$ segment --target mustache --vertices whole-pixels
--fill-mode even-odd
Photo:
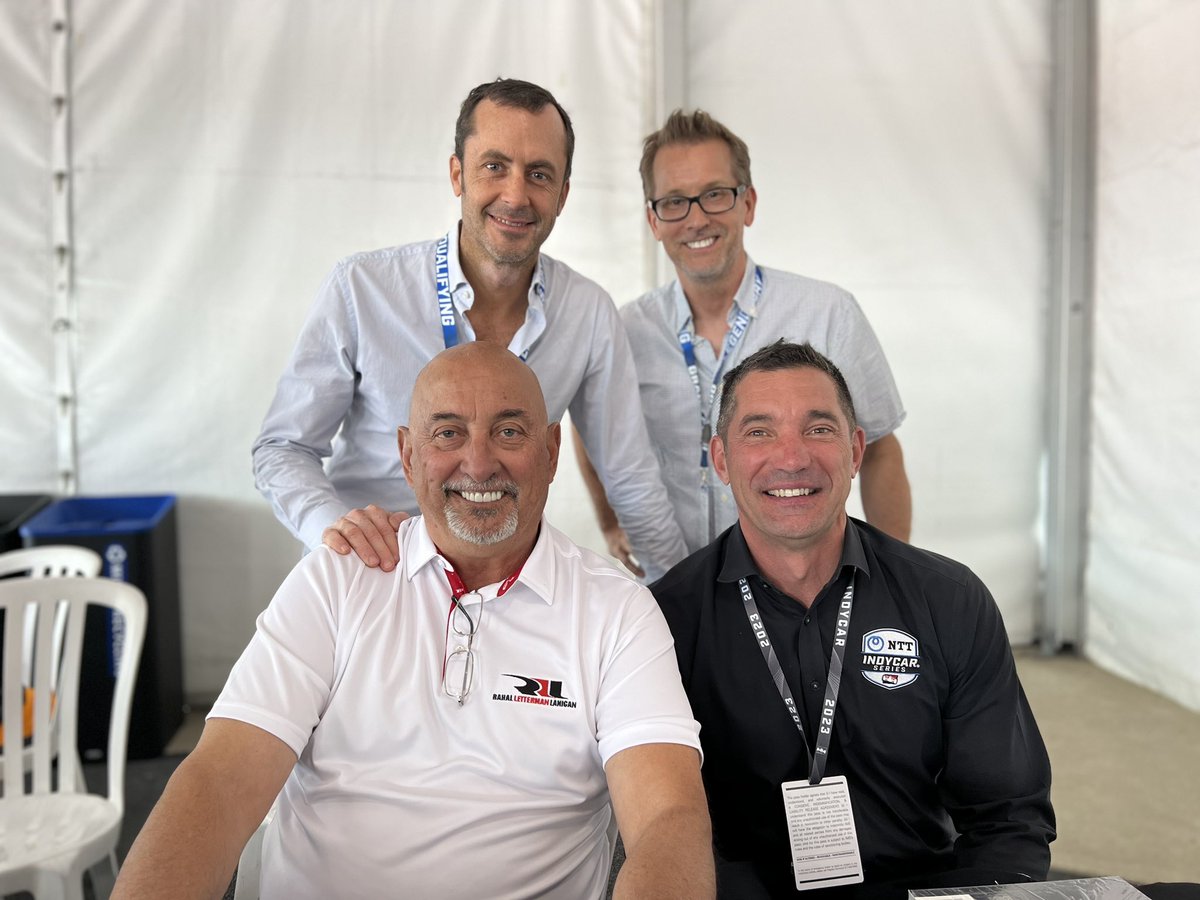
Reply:
[[[518,207],[510,207],[504,203],[498,201],[486,206],[485,213],[517,221],[526,221],[530,222],[537,221],[538,217],[532,206]]]

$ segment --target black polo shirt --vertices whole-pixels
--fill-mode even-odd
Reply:
[[[762,580],[738,524],[678,565],[652,587],[673,633],[683,682],[701,729],[705,781],[713,822],[721,897],[795,897],[781,783],[808,777],[808,756],[749,627],[737,582],[746,576],[785,677],[801,710],[810,751],[817,732],[839,602],[852,574],[856,573],[854,602],[826,774],[847,776],[867,884],[878,888],[803,892],[808,898],[835,893],[888,896],[885,885],[928,886],[1044,879],[1055,822],[1049,800],[1050,762],[1017,676],[1000,613],[984,584],[966,566],[892,539],[864,522],[848,520],[840,568],[808,609]]]

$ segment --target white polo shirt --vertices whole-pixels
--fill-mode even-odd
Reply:
[[[390,574],[319,547],[294,569],[258,621],[257,631],[209,716],[246,721],[282,739],[300,757],[280,796],[278,813],[264,840],[263,898],[338,897],[584,898],[604,895],[616,835],[603,766],[618,751],[638,744],[664,742],[699,748],[698,730],[681,686],[671,636],[651,594],[595,554],[577,547],[543,520],[538,541],[513,587],[497,598],[498,583],[482,590],[484,611],[473,647],[478,653],[475,684],[462,707],[441,691],[450,591],[442,560],[419,517],[404,522],[399,531],[402,564]]]

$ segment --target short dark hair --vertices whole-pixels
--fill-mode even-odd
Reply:
[[[575,140],[574,132],[569,115],[549,91],[533,83],[516,79],[498,78],[494,81],[483,83],[472,89],[463,102],[456,122],[454,153],[461,162],[464,157],[464,146],[466,139],[474,133],[474,111],[481,101],[489,100],[501,106],[515,107],[537,114],[548,105],[553,105],[561,118],[565,131],[566,168],[564,181],[570,178]]]
[[[724,441],[734,413],[736,387],[750,372],[763,372],[805,368],[815,369],[828,375],[834,383],[840,406],[852,430],[858,426],[852,398],[846,381],[835,364],[808,343],[801,344],[791,343],[782,339],[760,349],[746,358],[724,375],[717,427],[717,432]]]
[[[679,144],[696,144],[710,140],[724,141],[730,149],[733,165],[733,175],[739,184],[752,185],[750,169],[750,156],[747,144],[729,129],[706,112],[699,109],[687,114],[681,109],[676,109],[670,114],[662,127],[644,139],[640,170],[645,200],[654,199],[653,166],[658,151],[667,146]]]

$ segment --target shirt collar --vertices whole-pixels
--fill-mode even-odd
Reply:
[[[459,253],[461,220],[450,228],[447,235],[448,239],[448,265],[451,290],[453,294],[468,284],[462,270]]]
[[[690,332],[693,328],[692,319],[692,313],[681,283],[677,278],[671,283],[671,295],[674,314],[676,334],[686,330]]]
[[[429,566],[435,569],[439,578],[445,581],[443,570],[451,566],[440,554],[427,530],[423,515],[406,520],[401,532],[401,539],[405,576],[411,584],[422,570]],[[541,521],[538,538],[517,579],[509,590],[509,594],[519,590],[529,590],[539,597],[548,605],[553,605],[554,599],[550,586],[553,582],[553,556],[548,524],[543,516]],[[487,601],[495,598],[499,583],[487,587],[481,593]]]
[[[736,582],[752,575],[761,576],[747,545],[739,523],[735,523],[729,530],[725,539],[724,556],[717,578],[717,582]],[[846,527],[841,558],[838,569],[839,573],[848,565],[862,571],[869,578],[870,572],[866,556],[858,530],[851,518],[847,517]]]
[[[467,294],[462,293],[462,288],[470,287],[462,270],[459,253],[460,241],[461,219],[448,232],[448,272],[451,290],[456,306],[462,310],[467,310],[472,307],[474,299],[474,288]],[[544,299],[546,295],[546,277],[543,255],[539,252],[528,294],[529,302],[529,309],[544,320]]]
[[[752,317],[757,314],[757,305],[754,288],[754,274],[758,266],[746,252],[746,268],[741,282],[735,294],[728,318],[731,324],[738,308],[744,310]],[[692,313],[681,283],[677,277],[671,285],[671,297],[674,313],[676,333],[686,330],[693,331]]]
[[[747,252],[746,257],[746,267],[740,284],[734,298],[734,306],[744,310],[752,317],[757,315],[757,306],[762,297],[756,299],[754,290],[755,272],[759,268]]]

